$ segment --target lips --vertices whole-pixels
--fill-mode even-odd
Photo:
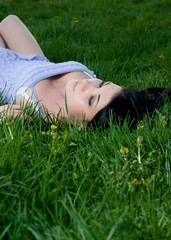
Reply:
[[[73,87],[73,91],[74,91],[76,87],[79,82],[78,80],[74,82]]]

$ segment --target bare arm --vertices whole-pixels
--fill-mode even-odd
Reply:
[[[33,36],[27,28],[17,16],[13,15],[9,15],[9,16],[5,18],[1,23],[0,21],[0,46],[6,48],[8,48],[13,51],[22,54],[35,54],[44,55],[40,47],[37,42]],[[3,105],[5,106],[0,106],[0,121],[1,123],[1,119],[7,116],[13,116],[14,119],[17,115],[22,113],[22,107],[19,105]]]
[[[4,48],[8,47],[6,46],[4,41],[1,36],[0,34],[0,46]]]
[[[0,46],[9,48],[11,50],[18,53],[23,54],[35,54],[44,55],[40,47],[35,39],[31,33],[28,29],[18,17],[14,15],[9,15],[1,22],[0,23]]]

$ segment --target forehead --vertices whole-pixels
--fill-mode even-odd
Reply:
[[[113,98],[114,97],[118,95],[121,90],[121,87],[112,83],[113,82],[109,82],[101,88],[97,89],[96,95],[97,94],[96,98],[99,98],[99,100],[98,104],[94,106],[92,110],[90,110],[89,115],[89,121],[91,121],[95,115],[109,103]]]
[[[112,83],[108,83],[105,85],[101,88],[100,88],[98,93],[97,93],[99,98],[99,102],[97,106],[98,110],[100,109],[100,110],[108,104],[115,94],[116,90],[113,85]]]

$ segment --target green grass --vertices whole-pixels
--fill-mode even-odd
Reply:
[[[95,134],[91,129],[86,130],[59,124],[57,129],[53,133],[50,127],[50,123],[46,123],[42,120],[36,120],[32,123],[17,119],[12,123],[8,118],[0,126],[0,239],[19,240],[28,239],[45,240],[87,240],[159,240],[171,238],[170,200],[170,161],[171,157],[170,140],[171,132],[169,104],[166,103],[163,110],[157,112],[155,119],[144,119],[137,129],[130,131],[126,123],[122,127],[112,124],[109,130],[97,130]],[[0,0],[0,20],[10,14],[16,14],[24,21],[40,44],[46,56],[52,61],[59,62],[73,60],[81,62],[86,65],[96,73],[99,78],[112,81],[121,85],[138,89],[156,86],[167,87],[171,85],[170,79],[171,37],[169,11],[171,6],[169,0],[122,0],[118,1],[100,0],[64,0],[14,1]],[[137,136],[143,136],[143,145],[140,149],[141,165],[137,160],[138,149],[137,142]],[[124,157],[120,151],[122,145],[130,150]],[[74,21],[74,17],[79,20],[78,24]]]

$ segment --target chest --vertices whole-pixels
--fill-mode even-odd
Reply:
[[[47,109],[49,113],[55,113],[59,112],[59,109],[64,107],[65,105],[65,85],[71,80],[77,80],[88,79],[92,77],[88,74],[84,72],[70,72],[63,74],[57,75],[44,79],[39,82],[34,86],[36,95],[42,109]],[[16,99],[16,104],[22,105],[24,107],[28,104],[34,104],[36,101],[35,97],[33,94],[32,89],[28,87],[25,91],[25,93],[23,94],[18,95]]]

